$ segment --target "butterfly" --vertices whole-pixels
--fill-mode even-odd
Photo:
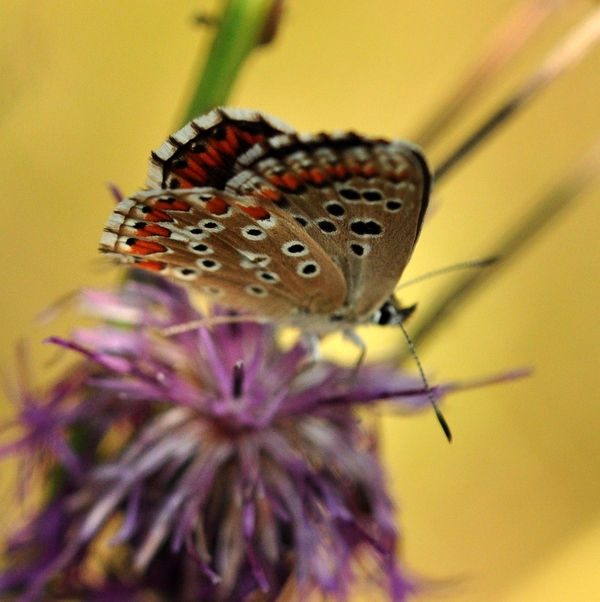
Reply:
[[[429,168],[420,150],[409,142],[365,137],[352,132],[300,134],[282,121],[260,112],[220,107],[188,123],[151,154],[146,189],[120,201],[107,221],[100,245],[101,251],[125,263],[188,283],[218,305],[292,324],[310,333],[320,334],[365,323],[400,323],[413,308],[401,308],[392,293],[413,252],[427,208],[431,183]]]

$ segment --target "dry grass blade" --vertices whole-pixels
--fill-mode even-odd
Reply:
[[[519,225],[493,248],[485,254],[499,259],[484,269],[472,272],[456,280],[453,286],[449,287],[419,322],[411,335],[414,343],[421,346],[457,310],[460,305],[485,283],[502,269],[560,213],[572,204],[583,191],[593,184],[600,174],[600,141],[588,153],[556,186],[539,201],[531,212],[520,221]],[[409,357],[408,351],[404,350],[398,354],[398,360],[403,361]]]
[[[455,167],[495,130],[517,112],[528,104],[545,88],[560,75],[569,69],[575,67],[600,40],[600,7],[592,11],[550,52],[537,72],[530,78],[491,116],[470,136],[456,149],[451,152],[434,170],[434,181],[438,181],[447,175]]]
[[[421,146],[430,147],[437,142],[447,129],[489,86],[516,57],[523,48],[535,35],[550,16],[564,4],[564,0],[525,0],[512,10],[500,24],[483,50],[479,59],[453,93],[411,139]]]

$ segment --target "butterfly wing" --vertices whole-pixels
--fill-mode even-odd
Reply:
[[[251,147],[269,137],[283,133],[293,133],[293,128],[278,119],[262,113],[241,109],[219,108],[191,121],[165,141],[162,146],[151,154],[148,176],[146,184],[149,189],[173,189],[199,187],[213,187],[221,189],[235,173],[234,167],[238,158]]]
[[[111,254],[120,260],[189,283],[213,300],[225,306],[269,317],[293,319],[308,315],[330,315],[341,305],[346,295],[346,287],[343,275],[324,250],[288,215],[274,215],[256,203],[254,198],[242,197],[212,188],[193,188],[185,190],[155,190],[143,191],[120,202],[107,222],[100,245],[103,252]]]
[[[407,142],[370,139],[351,133],[333,135],[280,135],[264,140],[239,158],[237,168],[240,172],[227,183],[227,190],[239,195],[254,195],[278,217],[284,214],[291,215],[317,245],[324,250],[343,273],[347,286],[347,296],[344,303],[347,320],[352,321],[366,320],[388,299],[410,258],[420,231],[429,198],[430,176],[426,163],[418,150]]]
[[[192,121],[152,153],[147,183],[151,189],[120,202],[107,224],[100,248],[138,266],[189,282],[224,305],[272,317],[306,316],[308,328],[318,324],[316,331],[341,319],[351,323],[366,320],[388,299],[411,255],[427,208],[430,182],[429,171],[419,151],[407,143],[366,138],[352,133],[299,135],[285,123],[258,112],[235,109],[217,109]]]

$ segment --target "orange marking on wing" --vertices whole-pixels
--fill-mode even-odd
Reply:
[[[272,188],[264,187],[260,189],[260,195],[264,197],[269,200],[276,202],[280,201],[283,195],[277,190]]]
[[[206,203],[205,207],[211,214],[216,215],[222,215],[228,212],[229,204],[224,200],[216,197]]]
[[[319,169],[313,167],[312,169],[301,172],[301,176],[304,180],[314,184],[319,185],[326,181],[327,177],[325,173]]]
[[[184,178],[185,181],[193,182],[196,186],[203,183],[207,181],[208,176],[207,171],[194,161],[189,161],[187,167],[183,169],[176,169],[172,171],[178,176]]]
[[[144,214],[145,221],[154,222],[173,222],[173,218],[163,211],[160,210],[155,207],[153,207],[151,211]]]
[[[367,178],[370,177],[374,176],[378,174],[378,171],[376,166],[372,164],[367,164],[362,167],[362,175]]]
[[[265,136],[261,134],[254,134],[250,132],[244,131],[240,129],[237,132],[238,136],[248,144],[248,145],[252,146],[257,143],[265,139]]]
[[[282,176],[272,174],[269,178],[269,181],[276,186],[292,191],[294,191],[300,187],[302,183],[294,174],[287,173]]]
[[[164,227],[157,224],[145,224],[144,226],[136,229],[138,235],[143,237],[150,236],[159,236],[167,238],[171,236],[171,231]]]
[[[163,210],[176,211],[190,211],[191,207],[189,203],[179,199],[174,199],[171,201],[167,201],[158,199],[153,207],[159,209]]]
[[[164,270],[167,265],[163,262],[151,260],[139,260],[135,262],[135,266],[148,270],[155,271],[159,272]]]
[[[270,216],[269,212],[262,207],[258,206],[249,206],[237,205],[239,209],[251,217],[258,220],[264,219],[268,219]]]
[[[144,240],[134,240],[133,244],[130,245],[131,250],[129,252],[133,254],[141,255],[145,255],[162,252],[166,252],[167,248],[163,245],[159,243],[154,241]]]
[[[215,148],[216,144],[213,144],[207,148],[207,152],[214,161],[214,166],[223,166],[226,164],[223,160],[222,154],[219,152],[218,148]]]
[[[236,134],[236,129],[230,126],[227,126],[226,131],[226,138],[232,149],[237,150],[239,146],[239,140]]]
[[[326,172],[331,178],[336,179],[342,180],[348,177],[348,171],[343,164],[339,163],[340,164],[334,164],[326,167]]]
[[[410,167],[406,166],[398,172],[392,174],[392,180],[395,182],[400,182],[405,180],[409,178],[410,172]]]
[[[225,155],[231,157],[235,157],[236,154],[234,150],[227,140],[214,140],[213,147],[218,151],[221,156]]]
[[[282,180],[287,188],[294,190],[300,186],[302,182],[294,175],[289,173],[283,174]]]
[[[217,167],[220,163],[220,157],[215,157],[215,152],[210,152],[210,148],[203,152],[197,155],[197,162],[208,165],[212,167]]]
[[[239,147],[239,141],[235,133],[234,128],[228,125],[225,130],[225,138],[222,140],[215,140],[213,144],[216,149],[217,149],[223,154],[229,155],[231,157],[237,156]]]

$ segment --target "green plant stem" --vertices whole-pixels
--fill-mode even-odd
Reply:
[[[226,103],[241,68],[250,54],[260,43],[278,0],[229,0],[226,5],[207,59],[202,66],[197,67],[200,74],[183,120],[184,124],[192,119],[207,112],[213,108]]]

